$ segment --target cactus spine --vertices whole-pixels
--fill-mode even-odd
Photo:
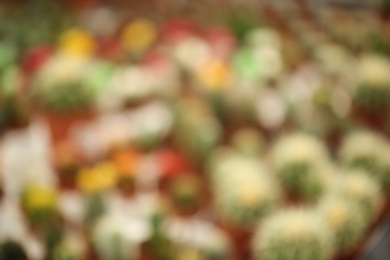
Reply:
[[[318,209],[331,229],[334,233],[335,237],[335,243],[338,249],[343,250],[349,249],[359,241],[362,237],[366,228],[368,223],[366,222],[359,209],[355,204],[344,198],[339,196],[328,196],[323,198],[319,204]]]
[[[245,228],[253,226],[261,218],[268,214],[277,204],[279,197],[279,188],[271,177],[266,172],[261,163],[249,158],[240,156],[232,156],[229,161],[224,161],[215,167],[215,171],[212,177],[213,181],[213,189],[215,196],[216,207],[220,218],[225,222],[233,226]]]
[[[254,259],[271,260],[314,260],[324,260],[331,259],[334,249],[332,244],[333,234],[329,230],[328,226],[322,217],[317,212],[304,209],[291,209],[276,213],[265,220],[259,227],[254,237],[253,244]]]
[[[328,157],[327,150],[321,142],[312,136],[300,133],[296,133],[291,135],[283,137],[276,143],[271,154],[272,162],[278,178],[282,185],[288,190],[307,199],[314,199],[321,195],[325,185],[321,171],[322,166],[328,161]]]

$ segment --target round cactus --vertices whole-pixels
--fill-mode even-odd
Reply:
[[[365,218],[366,221],[371,221],[375,216],[378,212],[381,206],[382,200],[382,196],[379,184],[370,176],[365,172],[361,170],[353,170],[347,172],[343,175],[336,177],[333,182],[329,187],[328,194],[338,195],[347,199],[352,203],[354,203],[358,206],[361,211],[361,215]]]
[[[179,210],[189,211],[193,211],[198,207],[200,202],[200,198],[201,188],[199,180],[195,177],[191,175],[184,175],[180,176],[174,180],[170,187],[170,194],[175,205]]]
[[[390,94],[390,62],[385,58],[381,56],[373,55],[367,55],[362,57],[358,69],[358,73],[359,77],[356,89],[354,95],[356,102],[361,106],[365,108],[372,109],[379,109],[389,106]]]
[[[286,189],[307,199],[315,199],[322,193],[325,184],[320,170],[322,166],[328,162],[328,156],[327,151],[323,144],[313,136],[297,133],[283,137],[274,146],[271,156],[272,162],[279,180]]]
[[[37,97],[42,105],[55,111],[60,112],[69,112],[69,110],[76,110],[90,106],[94,98],[94,92],[88,83],[87,72],[89,61],[83,58],[63,55],[58,55],[49,60],[38,73],[35,80],[35,89]]]
[[[379,137],[379,135],[366,131],[357,131],[348,135],[345,139],[341,147],[339,155],[340,159],[344,165],[350,168],[359,168],[363,169],[367,171],[374,171],[378,163],[380,147],[382,146],[383,142],[382,138]]]
[[[95,227],[92,240],[95,249],[99,254],[102,259],[109,260],[113,260],[136,259],[138,252],[138,241],[134,241],[134,235],[136,231],[132,229],[130,224],[128,220],[123,216],[116,214],[113,214],[102,217],[99,221]],[[140,230],[137,230],[137,232],[142,231],[136,236],[143,236],[144,229],[140,226]]]
[[[381,186],[382,190],[386,192],[390,192],[390,160],[389,162],[390,154],[390,148],[389,146],[385,146],[381,151],[379,155],[378,166],[376,167],[375,176],[374,176]]]
[[[253,226],[259,219],[269,213],[276,205],[279,198],[279,191],[278,187],[271,177],[265,171],[261,164],[252,159],[238,156],[234,157],[232,156],[229,160],[219,164],[215,169],[213,176],[213,189],[215,196],[216,207],[218,214],[222,220],[230,225],[244,228]]]
[[[328,196],[323,198],[319,204],[318,209],[320,213],[333,231],[335,236],[335,243],[337,247],[341,250],[349,249],[357,243],[361,239],[368,224],[365,220],[361,213],[359,208],[353,203],[343,197],[337,196]]]
[[[333,240],[333,234],[329,229],[328,225],[321,216],[314,211],[310,211],[305,209],[291,209],[276,213],[265,220],[259,227],[254,237],[253,244],[254,259],[271,260],[282,260],[286,259],[293,260],[324,260],[331,259],[334,249],[332,242]]]
[[[234,146],[237,150],[243,154],[252,155],[257,155],[261,153],[263,151],[264,147],[264,142],[263,138],[259,132],[255,129],[249,128],[245,129],[242,129],[236,133],[234,135],[232,138],[232,142]]]

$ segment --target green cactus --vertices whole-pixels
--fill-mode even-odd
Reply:
[[[362,169],[371,172],[375,171],[378,164],[379,155],[380,149],[383,143],[383,139],[378,135],[374,133],[367,131],[356,131],[349,134],[344,140],[340,149],[339,156],[342,163],[346,166],[353,169]]]
[[[337,195],[349,200],[351,203],[355,203],[359,208],[363,217],[367,221],[372,221],[380,209],[382,204],[383,200],[380,187],[378,183],[370,176],[366,172],[362,170],[349,170],[345,174],[335,177],[332,183],[329,187],[328,194]]]
[[[212,177],[212,187],[215,197],[216,209],[221,220],[232,226],[243,228],[251,228],[258,220],[266,215],[270,212],[277,206],[280,194],[279,188],[271,177],[267,173],[261,164],[256,160],[240,156],[232,157],[228,160],[220,163],[216,167]]]
[[[43,106],[57,112],[67,113],[78,110],[90,107],[95,98],[95,91],[88,80],[88,67],[92,64],[88,59],[66,55],[57,55],[47,62],[35,77],[33,93]]]
[[[385,192],[389,193],[390,191],[390,160],[389,162],[390,154],[390,148],[387,144],[382,150],[379,156],[378,164],[376,168],[374,176],[381,186],[382,190]]]
[[[324,219],[317,212],[304,209],[291,209],[276,213],[265,220],[259,227],[253,239],[253,246],[254,259],[271,260],[282,260],[286,259],[291,260],[327,260],[332,258],[334,248],[332,243],[333,239],[333,235]]]
[[[382,56],[376,55],[366,55],[361,58],[361,60],[358,72],[359,78],[354,94],[354,98],[357,103],[362,107],[366,109],[373,110],[388,108],[390,104],[389,102],[390,98],[390,63],[387,59]]]
[[[176,141],[179,147],[193,156],[195,160],[203,160],[208,153],[219,143],[222,133],[222,128],[219,121],[212,115],[207,105],[197,100],[189,100],[185,101],[177,107],[178,112],[177,117],[177,123],[178,121],[177,130]]]
[[[259,154],[263,151],[264,147],[264,142],[263,138],[258,130],[250,128],[245,128],[247,129],[242,129],[233,135],[232,139],[232,143],[235,148],[240,152],[243,154],[247,155],[251,155],[255,156]]]
[[[193,211],[199,206],[201,189],[199,181],[195,177],[191,175],[184,175],[180,176],[173,181],[170,187],[170,193],[173,201],[176,207],[180,210],[189,211]]]
[[[335,237],[335,243],[338,249],[343,250],[349,249],[355,245],[361,239],[368,224],[365,220],[361,213],[360,209],[353,203],[343,197],[339,196],[334,196],[330,195],[323,198],[318,205],[318,209],[320,213],[324,218],[334,233]]]
[[[208,237],[203,240],[203,244],[200,249],[200,251],[206,260],[223,260],[228,259],[231,254],[231,245],[229,239],[226,234],[223,233],[218,231],[213,231],[215,232],[209,232]]]
[[[274,146],[271,156],[273,165],[277,176],[281,183],[287,190],[310,200],[318,198],[322,194],[325,185],[321,170],[324,164],[328,163],[328,157],[327,150],[321,142],[312,136],[298,133],[281,138]]]

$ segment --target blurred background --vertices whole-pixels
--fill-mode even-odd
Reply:
[[[2,0],[0,4],[0,260],[305,260],[390,259],[390,1],[386,0],[276,0],[272,1],[230,0]]]

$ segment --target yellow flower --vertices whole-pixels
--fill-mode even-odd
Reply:
[[[128,50],[132,52],[139,52],[144,50],[151,46],[151,44],[155,41],[157,33],[154,25],[150,21],[143,19],[138,19],[125,27],[121,36],[121,44]]]
[[[24,199],[25,205],[28,210],[54,209],[56,207],[57,201],[57,191],[50,187],[46,187],[38,185],[31,185],[26,188],[24,195]]]
[[[217,60],[212,60],[207,63],[201,70],[199,74],[199,79],[202,84],[206,87],[212,90],[222,90],[226,89],[229,85],[229,84],[231,77],[231,72],[229,68],[224,62]]]
[[[67,31],[63,33],[60,37],[59,43],[59,47],[60,51],[67,54],[83,56],[90,56],[95,52],[96,48],[96,42],[92,35],[85,31],[80,29],[75,28]]]
[[[104,162],[90,169],[84,169],[79,173],[78,178],[78,185],[81,190],[89,193],[93,193],[111,188],[116,185],[118,177],[116,168],[114,164],[108,162]]]

